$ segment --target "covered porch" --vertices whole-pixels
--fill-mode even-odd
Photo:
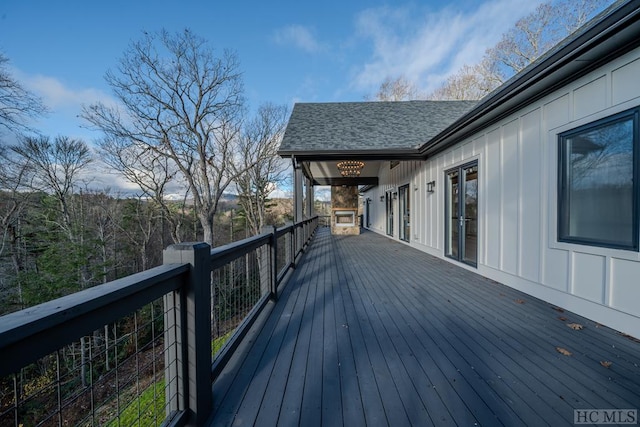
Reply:
[[[575,409],[635,409],[640,401],[640,343],[635,339],[469,271],[372,232],[365,232],[358,236],[331,236],[326,228],[320,230],[279,297],[258,320],[213,386],[214,412],[209,425],[322,425],[326,426],[403,425],[572,425]]]
[[[476,105],[477,101],[407,101],[401,102],[300,103],[295,105],[279,150],[279,154],[292,160],[294,172],[294,219],[300,221],[313,216],[314,186],[348,187],[377,186],[381,172],[401,162],[419,162],[425,160],[425,156],[421,149],[424,143],[437,135],[462,115]]]

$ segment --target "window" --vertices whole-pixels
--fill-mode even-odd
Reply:
[[[638,177],[640,166],[639,116],[640,108],[631,110],[597,121],[559,135],[558,226],[558,237],[559,241],[589,245],[633,250],[638,251],[638,192],[640,188]]]

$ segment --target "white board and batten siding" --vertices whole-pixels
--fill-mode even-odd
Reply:
[[[640,338],[640,256],[639,252],[557,242],[557,208],[558,134],[640,105],[640,49],[636,49],[476,134],[452,148],[422,162],[405,162],[392,169],[386,164],[380,167],[379,186],[366,194],[371,200],[371,230],[385,234],[385,205],[380,196],[409,183],[411,187],[411,245],[428,253],[444,258],[445,170],[477,159],[479,168],[479,191],[478,264],[476,272],[618,330]],[[435,180],[435,193],[427,193],[425,184]],[[398,217],[396,204],[396,239]]]

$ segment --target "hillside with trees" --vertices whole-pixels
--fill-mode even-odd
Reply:
[[[51,137],[41,134],[29,125],[32,119],[46,113],[47,109],[40,99],[25,89],[8,71],[8,58],[0,57],[0,137],[11,135],[16,142],[0,144],[0,314],[30,306],[159,265],[165,246],[184,241],[204,241],[215,246],[257,234],[267,225],[282,225],[291,219],[290,203],[271,200],[270,195],[286,177],[286,163],[276,155],[288,115],[288,107],[270,104],[260,105],[252,116],[243,96],[242,75],[238,59],[233,52],[225,51],[218,57],[208,42],[187,30],[173,34],[163,31],[153,34],[145,33],[141,40],[132,42],[115,69],[107,72],[105,77],[118,101],[117,106],[98,104],[85,106],[80,118],[100,135],[94,144],[64,136]],[[135,192],[124,195],[112,190],[93,188],[85,178],[102,165],[135,186]]]

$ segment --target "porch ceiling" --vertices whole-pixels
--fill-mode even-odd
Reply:
[[[345,159],[341,159],[336,161],[331,160],[323,161],[314,161],[304,162],[305,173],[312,179],[314,185],[378,185],[378,172],[382,164],[388,164],[390,161],[374,160],[363,160],[364,166],[359,177],[347,178],[343,177],[337,167],[337,162]]]

